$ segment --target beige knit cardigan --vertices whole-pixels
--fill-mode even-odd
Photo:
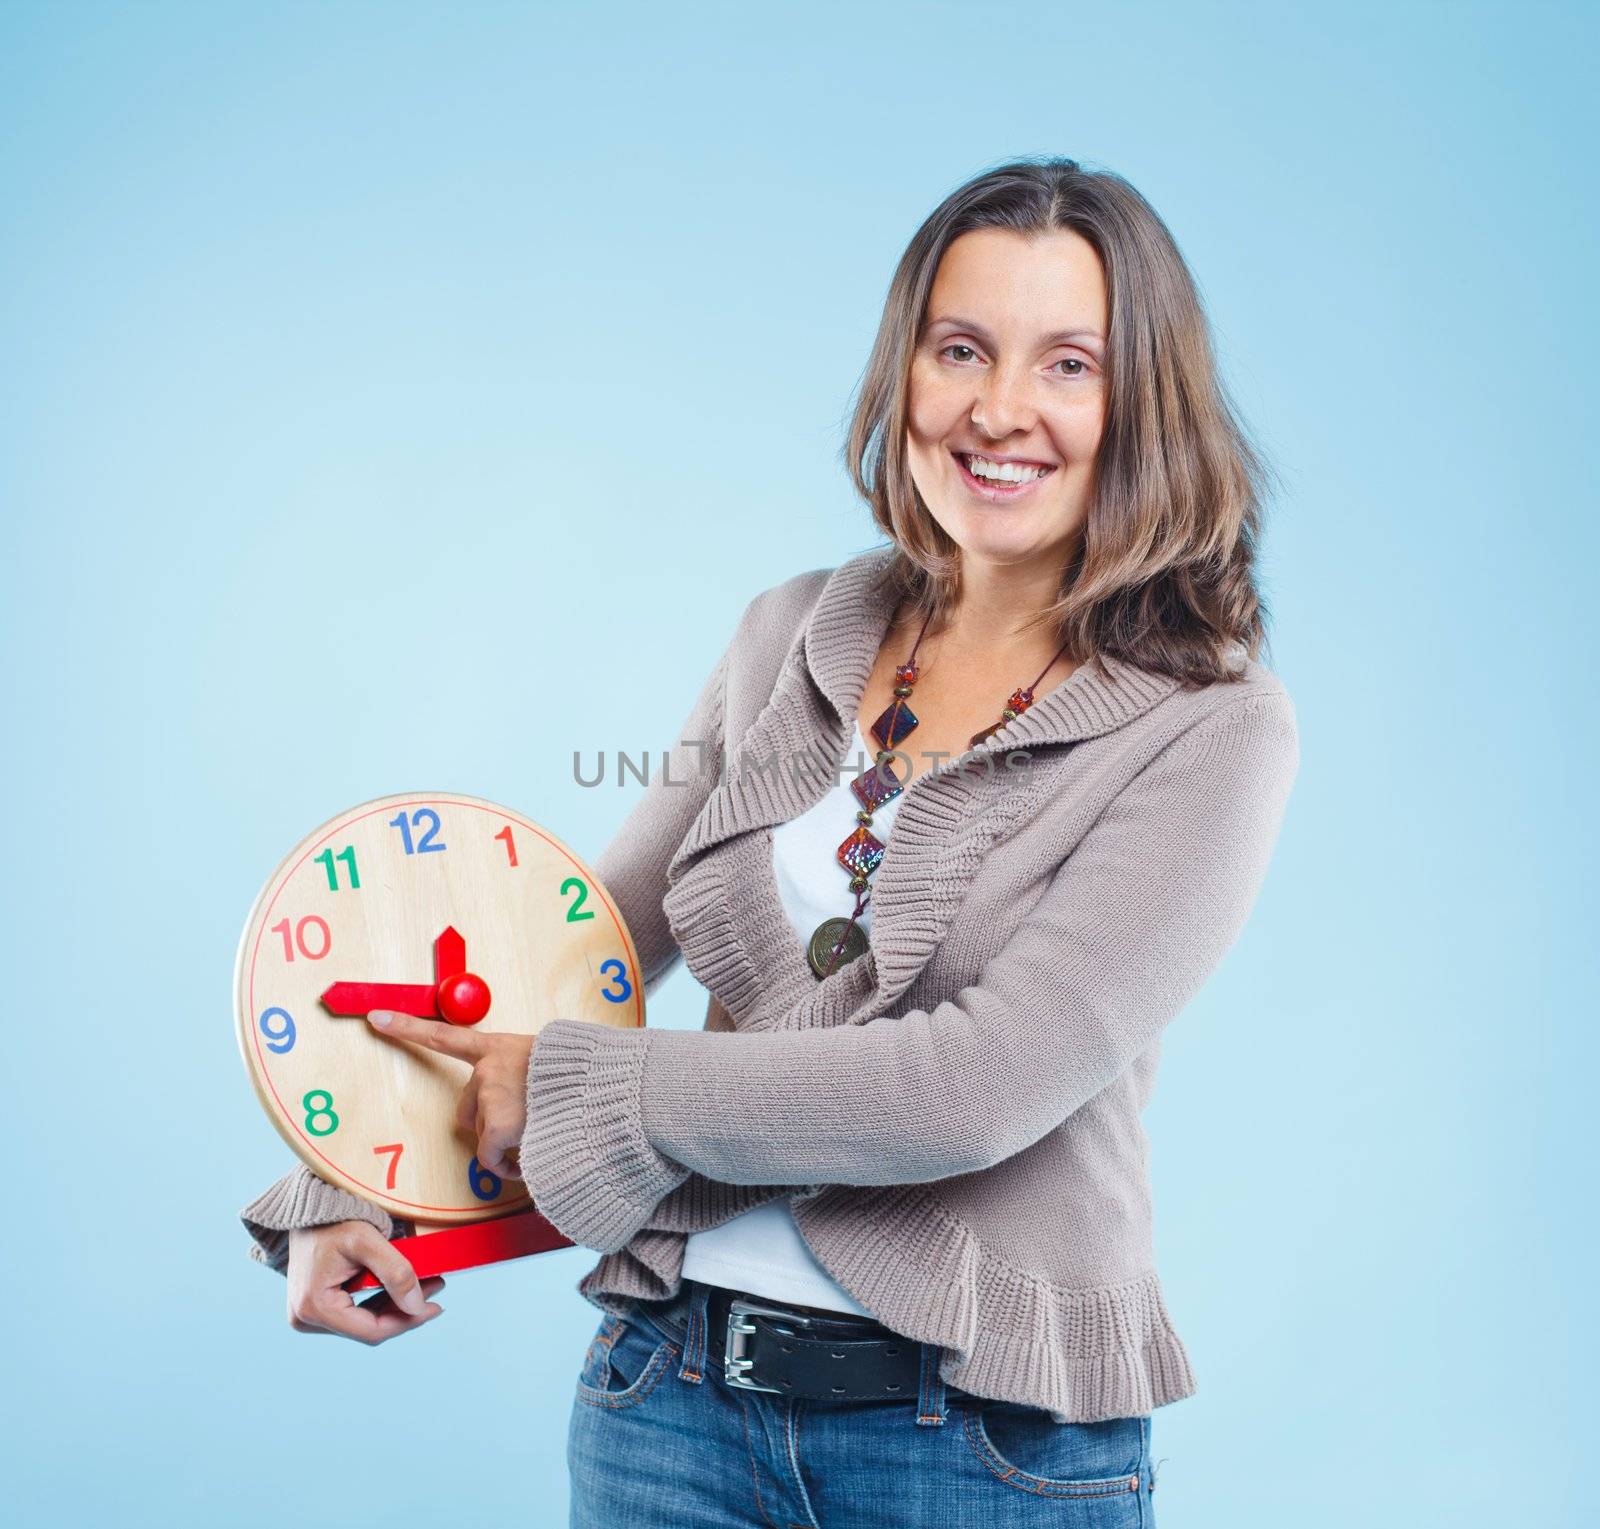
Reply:
[[[1196,1390],[1188,1354],[1168,1315],[1153,1258],[1147,1139],[1142,1123],[1166,1026],[1197,992],[1244,927],[1268,866],[1299,761],[1294,707],[1279,678],[1236,648],[1237,679],[1194,688],[1115,659],[1084,664],[973,753],[920,772],[907,787],[873,885],[869,952],[819,982],[777,895],[769,830],[815,804],[850,765],[855,719],[893,611],[883,580],[892,547],[780,582],[751,600],[667,759],[594,866],[637,942],[647,994],[683,959],[711,996],[705,1030],[622,1030],[556,1017],[539,1032],[530,1061],[522,1165],[536,1206],[566,1237],[603,1255],[576,1288],[605,1312],[677,1291],[686,1235],[791,1192],[798,1229],[822,1265],[879,1320],[910,1338],[942,1346],[945,1381],[983,1396],[1037,1405],[1070,1422],[1146,1413]],[[297,1168],[242,1211],[258,1260],[283,1268],[288,1228],[359,1216],[395,1237],[406,1224]]]

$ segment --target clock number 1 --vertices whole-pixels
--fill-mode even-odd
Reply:
[[[359,889],[360,883],[357,871],[355,852],[353,846],[347,846],[336,857],[330,847],[314,858],[314,863],[324,865],[330,890],[336,892],[340,889],[335,862],[344,862],[347,867],[351,889]]]
[[[510,867],[515,868],[519,865],[511,825],[507,826],[494,836],[495,840],[504,842],[507,851]]]
[[[392,1190],[396,1187],[396,1174],[397,1166],[404,1149],[403,1144],[389,1144],[391,1145],[375,1146],[373,1150],[375,1154],[393,1153],[388,1165],[387,1179],[385,1187]]]
[[[408,816],[403,809],[396,818],[390,821],[388,826],[397,827],[401,831],[405,855],[442,851],[448,847],[442,842],[433,842],[441,827],[440,817],[431,809],[421,807]],[[420,840],[412,841],[412,825],[422,828],[426,825],[426,831]]]

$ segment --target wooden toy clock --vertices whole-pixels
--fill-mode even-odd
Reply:
[[[628,1027],[645,1024],[636,949],[619,911],[590,869],[557,838],[525,817],[487,800],[452,794],[403,794],[366,801],[313,830],[286,856],[258,895],[244,927],[235,963],[235,1004],[240,1048],[257,1097],[284,1139],[316,1175],[417,1224],[417,1235],[394,1240],[423,1277],[572,1244],[533,1208],[523,1183],[486,1172],[454,1125],[455,1105],[471,1070],[466,1062],[375,1034],[360,1016],[380,1008],[497,1031],[532,1034],[555,1016]],[[371,1273],[350,1280],[351,1290],[377,1286]]]

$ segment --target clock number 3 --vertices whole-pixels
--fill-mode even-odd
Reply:
[[[403,810],[388,825],[400,829],[405,855],[442,851],[448,847],[442,842],[434,842],[441,826],[440,817],[432,809],[420,808],[409,815]],[[413,841],[412,826],[423,828],[426,820],[426,831],[420,839]]]
[[[633,989],[626,976],[626,967],[620,959],[610,958],[600,963],[600,971],[604,973],[614,971],[614,982],[619,985],[619,991],[614,992],[607,988],[601,988],[601,996],[613,1003],[623,1003],[632,995]]]

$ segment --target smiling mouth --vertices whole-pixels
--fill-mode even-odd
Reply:
[[[967,486],[979,497],[992,502],[1002,502],[1022,497],[1035,485],[1050,476],[1056,469],[1053,464],[1026,463],[1003,463],[972,453],[952,452]]]

